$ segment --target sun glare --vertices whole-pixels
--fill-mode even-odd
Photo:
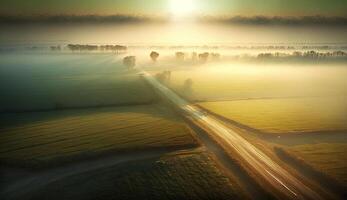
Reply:
[[[197,9],[197,5],[195,0],[170,0],[170,6],[169,4],[170,14],[171,14],[175,17],[182,17],[192,15]]]

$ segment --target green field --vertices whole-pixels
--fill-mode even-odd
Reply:
[[[347,144],[343,143],[320,143],[316,144],[309,144],[290,147],[288,149],[293,152],[307,163],[312,166],[316,169],[334,178],[342,183],[347,187],[347,155],[346,157],[347,149]]]
[[[240,123],[261,131],[271,133],[284,133],[307,132],[338,131],[347,130],[347,99],[342,97],[336,97],[334,98],[305,98],[283,99],[270,99],[248,100],[231,101],[207,102],[197,104],[213,112]]]
[[[4,114],[0,115],[1,120],[0,137],[0,161],[15,164],[44,164],[52,161],[74,157],[98,154],[108,151],[113,151],[118,152],[139,150],[149,148],[158,148],[194,146],[196,143],[187,126],[169,109],[161,105],[154,105],[150,106],[139,106],[95,109],[77,110],[48,112],[13,114]]]
[[[179,155],[170,155],[157,159],[146,160],[122,164],[116,166],[81,174],[71,176],[49,184],[36,193],[30,195],[26,195],[27,198],[36,199],[135,199],[159,199],[157,200],[176,199],[240,199],[241,194],[236,188],[233,182],[220,171],[208,154],[199,152],[190,152]]]
[[[16,55],[0,55],[0,89],[1,93],[0,106],[0,112],[4,111],[8,112],[15,111],[54,109],[96,106],[125,105],[138,104],[148,104],[156,100],[156,97],[150,88],[146,86],[136,73],[136,71],[129,71],[121,64],[121,58],[113,54],[50,54],[44,55],[30,54]]]

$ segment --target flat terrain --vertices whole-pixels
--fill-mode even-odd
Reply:
[[[293,153],[315,169],[324,173],[325,174],[330,176],[337,180],[344,185],[347,186],[347,155],[346,157],[347,149],[347,143],[318,143],[316,144],[312,144],[300,145],[287,148]]]
[[[239,66],[230,64],[209,66],[195,67],[188,69],[182,69],[172,70],[170,82],[168,86],[174,89],[177,93],[211,112],[237,123],[251,132],[257,131],[259,136],[270,136],[268,137],[259,137],[259,139],[270,138],[272,139],[258,142],[278,142],[296,156],[315,169],[337,180],[346,186],[346,158],[347,149],[345,143],[347,124],[347,78],[347,68],[343,65],[322,65],[318,63],[292,66],[286,66],[282,64],[265,64],[257,63],[257,65],[252,64]],[[190,78],[193,83],[189,92],[184,91],[184,81]]]
[[[154,95],[150,88],[146,86],[136,73],[136,71],[129,71],[121,64],[121,58],[113,54],[39,54],[0,54],[0,89],[1,93],[0,106],[0,112],[24,111],[28,111],[83,107],[119,105],[148,104],[156,100]]]
[[[43,56],[35,54],[13,55],[0,55],[0,88],[2,95],[0,102],[0,161],[4,166],[4,171],[8,170],[12,173],[4,184],[9,184],[14,180],[27,189],[17,195],[21,199],[92,199],[238,199],[240,191],[236,191],[235,183],[220,171],[208,153],[188,150],[179,153],[165,154],[172,151],[198,147],[197,142],[186,124],[168,107],[161,103],[151,88],[137,75],[137,71],[125,69],[119,57],[112,54],[78,54],[48,54]],[[339,66],[324,67],[318,66],[293,67],[289,66],[229,66],[218,65],[211,67],[207,65],[177,70],[173,67],[170,80],[166,85],[183,97],[219,115],[273,136],[278,134],[288,138],[299,133],[319,132],[324,134],[347,131],[347,98],[346,69]],[[289,196],[297,194],[318,197],[313,191],[289,173],[255,146],[225,126],[220,126],[218,119],[213,116],[205,118],[205,111],[187,106],[184,100],[176,97],[172,99],[192,115],[213,130],[242,156],[258,174],[266,180],[269,187]],[[346,145],[341,143],[307,144],[300,140],[300,146],[288,146],[289,150],[315,168],[346,184],[346,162],[343,156],[346,152]],[[31,171],[21,167],[41,167],[46,170],[38,170],[27,179],[17,180],[11,177],[22,177],[16,170],[31,174]],[[186,90],[184,83],[188,79],[192,80],[191,88]],[[21,191],[14,181],[13,188]],[[30,188],[32,179],[36,186]],[[81,162],[68,162],[77,160]]]
[[[166,70],[171,70],[170,87],[183,96],[193,101],[211,101],[270,98],[303,97],[312,97],[321,96],[325,97],[334,96],[347,96],[347,81],[345,77],[347,76],[347,68],[343,65],[321,65],[317,63],[309,64],[298,64],[291,66],[280,64],[251,63],[249,64],[236,63],[232,64],[228,63],[215,64],[182,68],[169,68]],[[184,83],[186,79],[191,79],[193,83],[191,93],[186,93],[184,89]]]
[[[173,154],[151,159],[121,164],[70,176],[57,180],[47,185],[41,189],[25,195],[22,199],[30,198],[33,199],[156,199],[160,200],[164,199],[240,199],[240,194],[229,179],[219,170],[214,162],[207,153],[202,152],[184,152],[186,153]]]
[[[73,159],[75,157],[86,157],[110,151],[115,152],[119,152],[141,150],[149,148],[162,148],[195,146],[196,143],[190,131],[184,123],[169,109],[161,105],[154,105],[150,106],[140,106],[75,110],[31,113],[11,114],[4,114],[0,115],[1,120],[0,139],[0,158],[2,162],[18,165],[39,165],[57,161]]]
[[[246,100],[230,101],[204,102],[197,104],[212,112],[234,121],[266,133],[276,133],[283,134],[290,133],[313,132],[323,132],[342,131],[347,130],[347,98],[341,97],[319,98],[298,98],[276,99],[268,99]]]
[[[242,160],[243,164],[250,168],[250,172],[261,179],[261,184],[266,183],[267,187],[278,198],[285,198],[291,199],[295,198],[304,199],[323,199],[320,194],[313,190],[310,186],[306,185],[306,182],[290,173],[273,159],[267,155],[263,150],[256,147],[234,130],[226,126],[221,122],[209,114],[205,113],[202,109],[192,105],[188,102],[180,97],[162,84],[150,74],[146,72],[142,72],[145,79],[159,92],[178,108],[198,124],[202,128],[207,129],[210,136],[219,140],[221,144],[226,151],[231,151]]]

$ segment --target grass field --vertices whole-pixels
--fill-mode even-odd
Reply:
[[[333,98],[306,98],[284,99],[270,99],[248,100],[231,101],[207,102],[197,104],[213,112],[240,123],[259,130],[270,133],[282,133],[305,132],[338,131],[347,130],[347,99],[342,97],[335,97]]]
[[[15,164],[39,165],[62,159],[63,160],[67,158],[97,154],[108,151],[131,151],[149,148],[161,148],[185,146],[194,146],[196,143],[189,130],[183,122],[179,120],[175,114],[163,105],[154,105],[150,106],[140,106],[94,109],[62,111],[33,113],[11,114],[4,114],[0,115],[1,120],[0,137],[0,161]]]
[[[347,81],[345,77],[347,76],[347,69],[343,65],[336,66],[332,65],[326,66],[322,66],[317,64],[298,66],[277,65],[253,64],[233,64],[226,63],[224,64],[216,64],[204,66],[193,66],[189,68],[181,69],[167,69],[171,70],[170,87],[190,100],[197,101],[237,100],[241,99],[258,98],[291,97],[330,96],[347,96]],[[190,78],[192,81],[192,94],[185,94],[183,89],[184,81]]]
[[[216,166],[213,160],[205,153],[186,153],[182,155],[173,155],[165,156],[159,159],[146,160],[123,164],[108,168],[68,177],[50,184],[41,190],[25,197],[34,197],[31,199],[154,199],[163,200],[172,199],[240,199],[240,192],[235,188],[233,184]],[[98,187],[94,187],[97,183]]]
[[[347,144],[343,143],[319,143],[317,144],[309,144],[290,147],[288,149],[293,152],[307,163],[312,166],[316,169],[334,178],[339,181],[347,187],[347,155],[346,157],[347,149]]]
[[[81,107],[126,104],[147,104],[155,101],[155,96],[149,87],[147,87],[134,71],[129,71],[121,64],[121,58],[113,54],[45,54],[41,55],[35,54],[6,54],[0,56],[0,89],[1,93],[0,106],[0,111],[20,111],[50,109],[58,109],[68,107]]]

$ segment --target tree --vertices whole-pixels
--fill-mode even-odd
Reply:
[[[187,95],[191,95],[192,93],[193,80],[190,78],[189,78],[185,80],[183,87],[183,92]]]
[[[158,81],[164,84],[169,84],[171,79],[171,71],[164,71],[161,73],[157,73],[155,76]]]
[[[159,56],[159,53],[158,53],[154,51],[152,51],[150,55],[151,59],[155,62],[156,62]]]
[[[123,59],[123,64],[129,69],[133,69],[135,67],[136,63],[136,57],[134,56],[128,56],[124,58]]]
[[[198,56],[196,52],[192,52],[192,61],[195,61],[193,62],[197,61]]]
[[[125,52],[127,51],[127,47],[126,46],[116,45],[111,47],[112,49],[113,50],[114,50],[116,54],[126,53]]]
[[[206,53],[199,54],[199,60],[203,62],[206,62],[210,54],[208,52],[204,52]]]
[[[211,56],[213,60],[220,60],[220,54],[218,53],[211,53]]]
[[[176,59],[180,61],[184,61],[185,57],[185,54],[182,52],[176,52],[175,56],[176,54]]]

